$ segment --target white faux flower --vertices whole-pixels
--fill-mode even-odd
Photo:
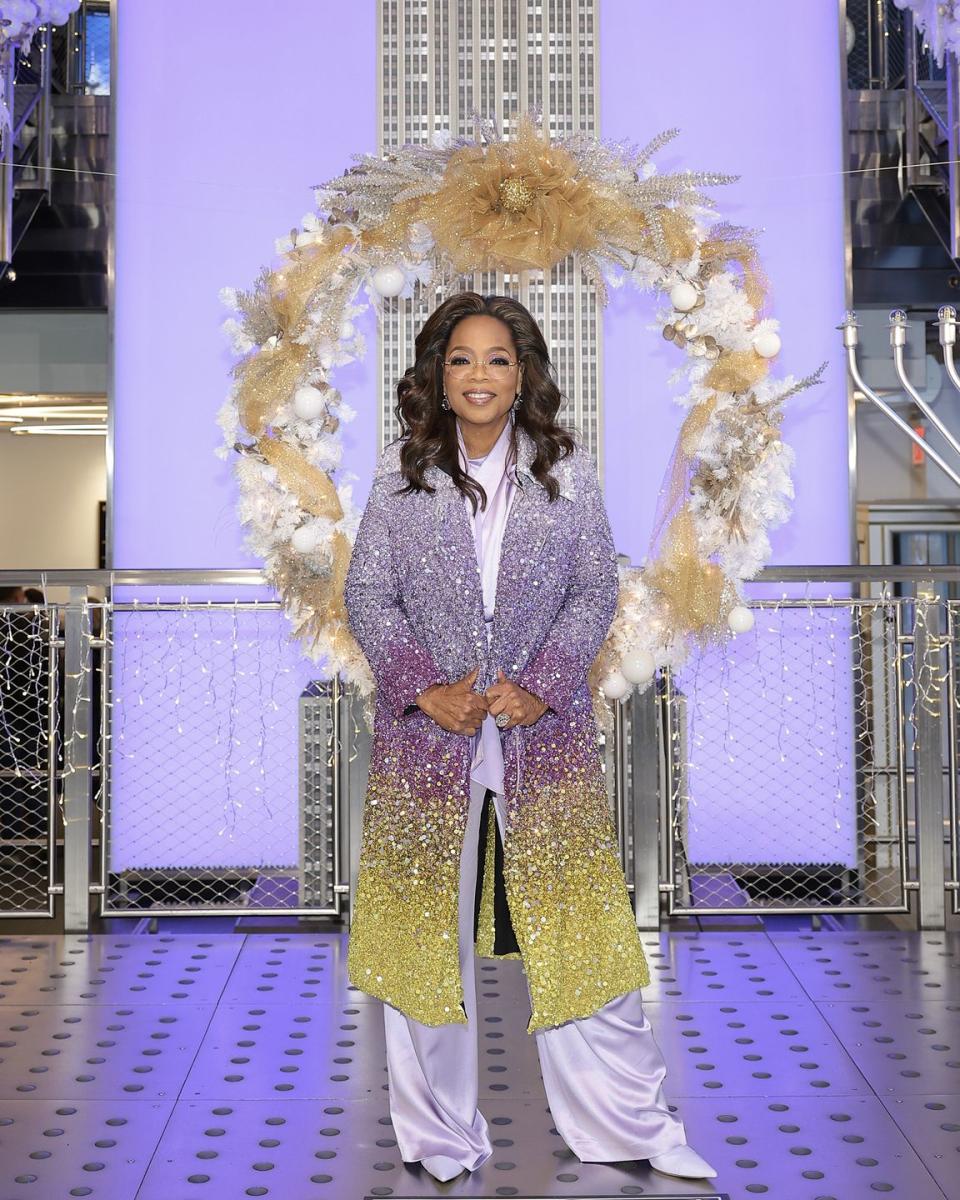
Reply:
[[[750,327],[755,315],[752,307],[731,272],[724,272],[710,278],[704,288],[704,304],[692,314],[701,335],[713,335],[721,345],[730,350],[745,350],[750,348],[754,332]]]

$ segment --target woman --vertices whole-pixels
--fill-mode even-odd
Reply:
[[[697,1179],[717,1174],[686,1142],[682,1120],[669,1110],[661,1088],[666,1068],[641,1007],[640,989],[650,978],[626,888],[607,799],[587,674],[612,620],[619,592],[616,556],[594,464],[555,419],[561,398],[540,328],[525,307],[511,298],[464,292],[439,305],[416,338],[416,361],[398,384],[398,414],[407,433],[383,451],[360,525],[344,588],[350,626],[377,682],[373,737],[348,964],[350,983],[383,1001],[391,1115],[401,1155],[443,1180],[478,1167],[493,1153],[486,1122],[479,1110],[474,956],[521,958],[532,1005],[527,1031],[535,1034],[548,1103],[559,1133],[584,1162],[648,1159],[656,1169]]]

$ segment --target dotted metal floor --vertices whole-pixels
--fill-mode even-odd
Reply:
[[[250,1196],[358,1200],[362,1197],[729,1197],[733,1200],[855,1200],[890,1193],[925,1200],[960,1199],[960,935],[939,933],[681,933],[643,936],[653,979],[643,999],[669,1067],[666,1092],[684,1118],[690,1142],[718,1167],[716,1190],[656,1173],[644,1162],[582,1164],[557,1135],[546,1105],[519,961],[478,962],[482,1106],[496,1149],[483,1168],[444,1185],[398,1156],[389,1118],[381,1004],[346,983],[346,934],[164,934],[0,937],[0,1200],[89,1196],[111,1200],[214,1200]]]

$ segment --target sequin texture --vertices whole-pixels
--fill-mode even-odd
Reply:
[[[433,466],[425,474],[436,493],[394,494],[403,485],[397,440],[382,452],[354,548],[343,592],[350,625],[377,682],[375,718],[347,967],[351,983],[428,1025],[465,1021],[457,942],[459,867],[469,804],[470,738],[446,731],[414,704],[418,694],[433,683],[453,681],[480,666],[474,689],[481,692],[503,673],[551,706],[536,723],[502,732],[505,767],[504,884],[532,1000],[528,1031],[590,1014],[616,996],[649,983],[649,973],[623,875],[605,785],[587,674],[615,614],[618,590],[616,554],[595,467],[581,446],[551,469],[561,493],[553,502],[529,470],[536,446],[517,425],[517,471],[521,484],[505,524],[490,647],[484,629],[481,582],[472,535],[461,494],[446,473]],[[491,956],[494,936],[492,901],[483,895],[476,953]]]

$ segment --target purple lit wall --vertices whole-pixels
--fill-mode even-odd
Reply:
[[[114,93],[117,107],[115,235],[113,565],[119,568],[221,568],[262,566],[244,549],[232,465],[212,453],[221,439],[215,415],[227,393],[233,353],[219,325],[229,315],[217,296],[223,286],[250,288],[262,265],[274,262],[274,241],[314,209],[313,186],[343,173],[353,152],[377,149],[375,4],[318,5],[316,0],[286,0],[272,7],[221,0],[119,0]],[[223,616],[174,611],[129,613],[118,616],[112,686],[116,735],[111,744],[111,868],[297,864],[298,694],[320,671],[288,642],[285,619],[227,608]],[[376,322],[371,314],[357,323],[368,337],[367,358],[342,370],[338,380],[359,416],[344,428],[344,469],[356,471],[365,496],[375,447]],[[179,599],[182,587],[117,589],[118,599]],[[254,598],[254,588],[221,590],[221,597]],[[191,598],[219,594],[191,588]]]
[[[220,325],[229,314],[217,297],[222,286],[249,288],[263,265],[274,262],[274,241],[314,209],[313,186],[343,173],[355,151],[377,152],[375,4],[318,5],[315,0],[287,0],[273,7],[219,0],[119,0],[117,62],[115,365],[114,567],[215,568],[262,566],[243,548],[232,465],[212,453],[221,440],[215,417],[227,391],[234,355]],[[341,385],[360,415],[344,429],[344,467],[367,475],[375,437],[376,363],[375,318],[370,317],[367,358],[341,372]]]
[[[783,349],[773,370],[804,376],[828,359],[825,383],[798,396],[786,412],[784,438],[796,451],[794,518],[773,536],[774,563],[846,563],[849,555],[846,388],[838,325],[844,309],[842,142],[843,98],[840,94],[838,6],[827,4],[772,4],[767,0],[728,0],[723,4],[637,4],[629,0],[604,0],[600,5],[599,68],[601,136],[643,144],[660,130],[677,127],[682,131],[656,158],[659,171],[702,168],[741,176],[736,184],[706,189],[717,202],[717,218],[764,230],[757,243],[770,281],[771,315],[780,319]],[[685,389],[668,386],[667,376],[682,363],[681,353],[651,328],[654,300],[623,288],[615,291],[604,317],[605,481],[607,502],[619,549],[637,562],[645,555],[662,473],[684,413],[670,398]]]
[[[782,433],[796,453],[794,516],[771,537],[774,565],[849,563],[848,439],[845,371],[837,326],[844,310],[843,98],[840,92],[838,5],[771,4],[768,0],[728,0],[723,4],[637,4],[627,0],[601,0],[599,34],[600,134],[642,145],[660,130],[678,127],[681,132],[657,157],[658,170],[705,169],[740,175],[738,183],[707,189],[717,202],[717,217],[763,230],[758,243],[770,283],[770,314],[780,320],[783,345],[774,373],[802,377],[829,359],[824,383],[789,401]],[[780,632],[788,617],[759,613],[755,632],[691,665],[678,681],[688,692],[685,852],[690,863],[779,862],[851,863],[855,861],[850,644],[842,608],[827,623],[811,618],[799,641],[790,618],[790,636]],[[637,563],[645,556],[662,474],[684,413],[670,398],[685,388],[670,387],[666,379],[682,362],[681,353],[652,328],[654,301],[624,288],[614,291],[604,318],[605,493],[618,548]],[[751,594],[781,596],[781,590],[752,586]],[[837,585],[810,592],[845,594]]]

